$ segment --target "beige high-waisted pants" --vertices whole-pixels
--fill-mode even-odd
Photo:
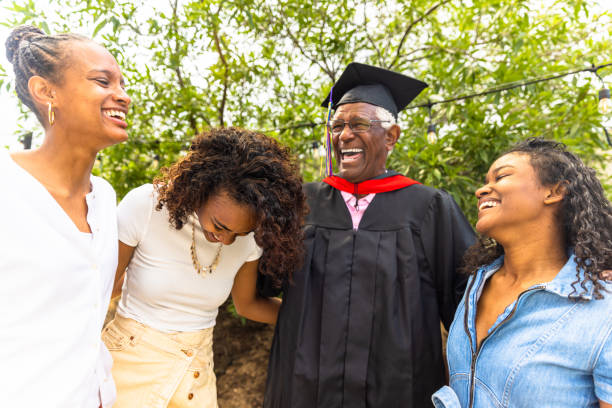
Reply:
[[[103,330],[102,338],[112,355],[114,361],[112,373],[117,389],[117,400],[113,408],[181,408],[186,407],[217,408],[216,378],[213,369],[212,335],[213,328],[192,332],[165,333],[151,328],[134,320],[117,315]]]

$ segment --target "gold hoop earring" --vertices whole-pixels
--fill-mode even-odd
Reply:
[[[48,120],[51,127],[54,123],[55,119],[55,114],[52,108],[52,103],[50,102],[48,102]]]

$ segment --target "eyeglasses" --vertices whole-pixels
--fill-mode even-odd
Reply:
[[[374,123],[391,122],[388,120],[373,120],[366,118],[356,118],[352,118],[347,122],[343,120],[335,120],[327,122],[327,127],[334,136],[338,136],[343,132],[345,125],[348,125],[353,133],[359,133],[368,131],[371,127],[373,122]]]

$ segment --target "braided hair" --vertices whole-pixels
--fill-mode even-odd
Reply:
[[[605,196],[603,188],[594,170],[588,167],[575,155],[567,150],[565,144],[540,138],[529,138],[515,145],[502,155],[513,153],[527,154],[541,184],[547,186],[563,183],[566,190],[558,216],[563,228],[566,248],[573,248],[577,265],[576,280],[572,284],[575,294],[579,283],[583,293],[587,293],[587,282],[593,285],[594,298],[601,299],[605,290],[601,282],[609,278],[604,271],[612,269],[612,206]],[[490,263],[504,253],[503,246],[489,238],[481,237],[478,242],[468,249],[464,257],[464,265],[462,269],[465,273],[474,273],[479,267]],[[580,270],[585,271],[582,278]]]
[[[35,113],[39,121],[44,124],[43,117],[36,107],[28,88],[28,82],[31,77],[36,75],[46,79],[56,84],[61,84],[63,71],[69,63],[69,49],[66,45],[71,41],[90,41],[85,37],[70,33],[66,33],[55,35],[46,35],[41,29],[31,26],[19,26],[12,31],[5,43],[7,60],[13,65],[15,76],[17,96],[31,111]]]

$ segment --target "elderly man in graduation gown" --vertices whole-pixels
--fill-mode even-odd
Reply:
[[[445,383],[440,321],[448,328],[465,285],[465,278],[457,273],[463,253],[474,240],[474,233],[452,197],[445,192],[431,188],[386,169],[387,156],[399,138],[400,129],[396,122],[397,115],[427,84],[394,72],[358,63],[351,63],[332,89],[331,103],[335,112],[328,123],[339,173],[320,182],[305,185],[310,211],[305,228],[306,256],[302,267],[284,287],[283,301],[272,345],[264,408],[403,408],[431,406],[430,395]]]

